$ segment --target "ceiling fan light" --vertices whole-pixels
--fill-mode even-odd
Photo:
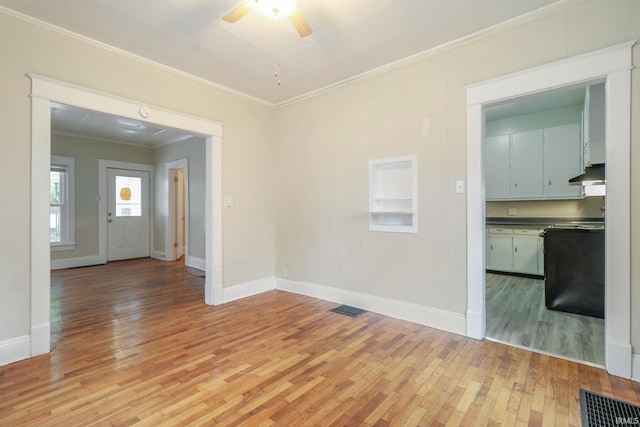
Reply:
[[[296,0],[254,0],[250,2],[253,9],[258,11],[270,17],[279,17],[277,18],[287,17],[293,13],[296,9]]]

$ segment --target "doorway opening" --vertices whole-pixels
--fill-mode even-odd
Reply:
[[[572,179],[594,164],[605,165],[605,90],[603,82],[526,96],[485,106],[484,165],[486,227],[485,280],[486,337],[499,342],[596,366],[605,366],[604,330],[604,218],[605,192],[589,191],[597,188],[570,183]],[[548,235],[556,235],[563,231],[564,246],[580,247],[581,256],[560,254],[547,245]]]
[[[122,98],[33,74],[28,74],[32,81],[31,168],[31,332],[31,356],[48,353],[50,349],[50,281],[49,206],[49,178],[51,158],[51,103],[55,102],[180,130],[203,137],[205,144],[206,175],[205,184],[205,235],[206,247],[204,295],[206,305],[222,304],[222,280],[221,193],[222,161],[221,156],[222,124],[205,119],[190,116],[142,104],[132,100]]]
[[[166,232],[166,260],[171,261],[182,260],[184,263],[190,257],[189,250],[190,219],[189,210],[189,180],[188,159],[182,159],[166,163],[166,170],[168,197]],[[194,263],[186,262],[187,265]]]
[[[605,367],[609,373],[626,378],[631,378],[632,363],[630,293],[630,165],[628,161],[630,153],[630,106],[632,55],[631,50],[635,40],[622,44],[498,78],[467,86],[467,296],[467,336],[483,340],[486,332],[485,281],[486,249],[485,232],[486,219],[483,141],[485,133],[485,109],[491,104],[531,94],[583,85],[589,82],[605,81],[606,86],[606,137],[607,189],[605,226],[607,231],[605,237],[605,318]]]

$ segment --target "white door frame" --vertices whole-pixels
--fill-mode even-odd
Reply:
[[[31,356],[48,353],[50,348],[50,245],[48,240],[49,214],[49,180],[51,149],[51,105],[52,101],[187,131],[205,137],[206,153],[205,211],[206,256],[205,304],[215,305],[223,303],[222,292],[222,132],[223,127],[221,123],[172,111],[34,74],[28,74],[32,83],[31,98],[31,252],[30,261],[31,329],[30,334]]]
[[[165,174],[168,184],[168,213],[165,231],[165,252],[167,261],[175,261],[177,258],[176,250],[173,246],[172,235],[173,228],[177,222],[175,208],[175,188],[170,179],[171,175],[170,170],[184,169],[184,206],[185,228],[184,232],[185,254],[184,252],[185,264],[189,258],[189,229],[190,213],[189,209],[188,162],[187,158],[165,163]]]
[[[98,192],[99,196],[98,213],[99,258],[102,263],[106,263],[108,253],[107,214],[108,206],[107,208],[108,199],[107,195],[108,185],[108,169],[121,169],[148,172],[150,177],[149,192],[149,242],[150,254],[154,246],[154,238],[153,234],[154,226],[154,196],[153,173],[154,169],[153,165],[98,159]]]
[[[629,41],[615,46],[467,86],[467,296],[467,336],[482,340],[485,334],[485,200],[483,151],[485,106],[500,101],[516,98],[520,96],[595,82],[606,81],[606,150],[607,178],[605,253],[605,366],[609,373],[626,378],[632,378],[630,255],[630,168],[631,88],[632,48],[636,41]]]

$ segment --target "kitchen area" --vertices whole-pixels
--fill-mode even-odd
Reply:
[[[578,87],[531,96],[492,106],[485,110],[485,168],[486,232],[485,264],[486,272],[486,338],[512,345],[599,366],[604,366],[604,302],[605,228],[604,223],[606,190],[605,171],[605,88],[603,83],[585,87]]]

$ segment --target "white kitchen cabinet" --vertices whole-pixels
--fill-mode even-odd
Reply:
[[[535,228],[528,228],[509,226],[503,226],[499,227],[488,227],[486,235],[486,270],[535,275],[544,275],[543,251],[543,240],[539,235],[541,229]]]
[[[369,161],[369,231],[376,231],[417,233],[417,156],[407,156]]]
[[[513,240],[513,272],[532,274],[539,274],[538,249],[539,242],[538,229],[514,229]]]
[[[583,149],[581,139],[581,132],[579,123],[559,126],[485,138],[485,196],[487,201],[510,200],[576,199],[583,197],[581,187],[568,185],[569,179],[583,173]]]
[[[606,92],[604,83],[586,87],[585,92],[583,141],[584,147],[584,166],[590,166],[593,164],[605,163],[605,150],[606,128],[605,120],[606,114]]]
[[[489,250],[487,258],[487,269],[498,271],[513,272],[513,231],[509,228],[489,228],[488,233],[488,246]]]
[[[570,198],[578,198],[582,196],[582,188],[579,186],[569,186],[568,180],[582,173],[583,169],[581,158],[582,145],[579,124],[568,124],[544,129],[544,198],[551,198],[565,199]]]
[[[486,199],[490,200],[505,199],[510,199],[510,135],[499,135],[497,136],[487,137],[485,141],[485,177]]]
[[[512,136],[511,151],[511,199],[538,199],[543,197],[543,131],[539,129],[530,131],[515,133]]]

